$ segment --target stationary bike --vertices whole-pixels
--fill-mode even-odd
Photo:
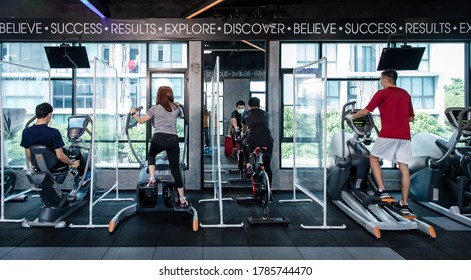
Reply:
[[[30,182],[35,185],[35,190],[39,192],[39,196],[44,204],[40,211],[37,219],[33,221],[23,221],[22,226],[27,227],[33,226],[62,228],[66,226],[66,222],[63,219],[88,202],[90,195],[90,180],[85,177],[80,178],[76,171],[71,169],[66,165],[59,165],[60,160],[56,156],[54,152],[44,145],[34,145],[30,147],[33,170],[27,176]],[[67,132],[69,140],[72,143],[68,149],[69,158],[74,159],[83,149],[84,151],[82,158],[87,160],[80,163],[85,165],[85,170],[88,170],[90,161],[87,153],[89,148],[82,145],[82,135],[86,132],[92,135],[87,125],[92,122],[91,118],[88,116],[73,116],[68,118],[68,127]],[[70,192],[66,192],[61,189],[62,185],[69,174],[74,175],[74,184]]]
[[[246,178],[246,174],[245,161],[243,150],[243,142],[245,139],[245,133],[244,135],[240,129],[239,131],[235,133],[235,137],[237,145],[237,164],[238,168],[236,170],[232,169],[229,170],[229,173],[237,173],[239,174],[239,178],[235,179],[230,179],[231,184],[232,183],[250,183],[251,179],[250,178]]]
[[[268,147],[256,147],[252,153],[249,159],[251,161],[251,165],[253,169],[253,173],[250,178],[252,183],[252,190],[253,198],[250,200],[260,203],[263,211],[263,217],[256,217],[250,216],[248,219],[249,224],[286,224],[290,222],[288,218],[283,216],[281,217],[270,217],[269,213],[269,209],[268,205],[273,201],[273,199],[270,182],[268,175],[265,170],[263,158],[269,156],[267,153]],[[238,202],[242,202],[242,200],[238,199]]]

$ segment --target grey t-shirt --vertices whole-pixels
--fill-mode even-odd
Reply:
[[[176,118],[183,118],[183,111],[181,107],[178,107],[177,109],[170,112],[166,111],[164,107],[160,105],[153,106],[148,110],[146,114],[153,118],[153,122],[152,123],[155,129],[154,133],[161,133],[172,134],[177,135],[176,122]]]

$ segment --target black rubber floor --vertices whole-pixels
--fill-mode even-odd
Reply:
[[[203,248],[220,247],[321,248],[389,248],[403,258],[408,260],[463,259],[471,259],[471,229],[447,230],[427,220],[426,217],[439,217],[435,213],[416,204],[410,204],[421,219],[433,225],[437,233],[437,238],[433,239],[415,230],[399,231],[382,231],[382,237],[377,239],[361,227],[332,204],[328,206],[327,224],[335,226],[345,224],[347,228],[343,230],[303,230],[300,225],[322,225],[322,209],[315,203],[277,203],[279,199],[289,199],[292,192],[275,192],[275,199],[270,208],[271,215],[275,217],[285,216],[290,219],[289,225],[249,225],[246,219],[250,216],[258,216],[262,214],[261,207],[256,204],[239,204],[234,201],[224,201],[223,206],[223,220],[221,221],[217,202],[198,203],[199,199],[212,197],[213,193],[212,188],[204,191],[187,192],[199,215],[199,222],[206,225],[223,224],[232,225],[244,223],[243,227],[231,228],[200,228],[196,233],[192,229],[192,218],[185,213],[176,212],[166,213],[142,213],[129,217],[118,226],[114,233],[109,233],[106,228],[22,228],[19,223],[0,223],[0,247],[16,248],[55,247],[67,248],[72,247],[94,247],[98,248],[109,247],[188,247]],[[6,218],[19,218],[24,217],[31,220],[35,218],[41,204],[38,198],[31,198],[25,203],[7,203],[5,209]],[[95,205],[93,225],[106,225],[114,214],[131,202],[102,202]],[[88,224],[88,206],[81,208],[66,219],[68,224]],[[236,198],[241,195],[249,194],[249,189],[233,188],[224,191],[224,197]],[[123,196],[132,197],[134,192],[123,192]],[[374,255],[369,256],[374,259]]]

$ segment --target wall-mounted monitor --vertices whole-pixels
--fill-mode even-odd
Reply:
[[[46,46],[45,49],[48,60],[51,68],[90,68],[90,66],[85,46],[71,47],[73,46]]]
[[[425,47],[401,47],[399,48],[383,48],[378,65],[377,70],[384,70],[388,69],[401,70],[417,70],[418,68],[425,50]]]

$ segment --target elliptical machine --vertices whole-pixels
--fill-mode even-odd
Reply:
[[[22,221],[22,227],[49,227],[62,228],[66,226],[66,222],[62,220],[89,201],[90,193],[90,180],[86,178],[86,173],[81,180],[78,174],[67,166],[56,167],[59,161],[54,152],[50,150],[44,145],[34,145],[30,147],[32,164],[34,167],[33,171],[26,175],[30,182],[35,185],[35,191],[38,191],[41,200],[44,204],[40,211],[37,219],[33,221]],[[67,133],[69,141],[72,143],[68,149],[70,154],[69,158],[74,159],[82,149],[86,151],[81,158],[86,159],[85,168],[88,172],[90,160],[88,156],[89,148],[82,145],[82,137],[85,132],[91,135],[88,125],[93,122],[87,114],[86,116],[72,116],[68,118],[68,124]],[[62,185],[69,174],[74,175],[74,184],[70,192],[65,192],[61,190]],[[31,124],[35,117],[27,123]]]
[[[370,172],[369,158],[370,152],[366,146],[372,142],[371,133],[372,129],[378,131],[370,114],[362,118],[348,120],[344,117],[349,113],[353,114],[359,111],[354,109],[355,101],[344,104],[342,110],[341,119],[342,117],[341,132],[334,135],[331,141],[329,153],[331,163],[328,167],[327,184],[329,197],[335,205],[377,238],[381,237],[381,230],[409,230],[416,229],[435,239],[436,235],[433,227],[419,220],[415,216],[402,216],[392,204],[396,200],[391,198],[381,199],[372,195],[376,189],[376,184]],[[354,132],[346,142],[345,121]]]
[[[119,211],[110,221],[108,226],[108,230],[111,234],[121,221],[130,216],[139,213],[172,212],[183,212],[192,215],[192,229],[196,232],[199,226],[198,219],[198,214],[195,208],[190,203],[190,207],[184,209],[180,209],[175,206],[179,198],[173,177],[171,173],[168,160],[164,152],[160,153],[156,158],[155,169],[155,174],[156,184],[153,186],[147,186],[149,179],[149,173],[146,161],[141,161],[135,150],[129,135],[129,130],[139,124],[128,113],[126,123],[125,132],[129,146],[133,155],[140,165],[140,171],[136,188],[136,203],[126,207]],[[185,139],[183,155],[183,159],[186,159],[186,152],[188,141],[188,126],[185,118]],[[182,173],[186,167],[185,162],[180,162],[180,169]],[[143,106],[136,108],[139,115],[143,108]]]
[[[419,133],[412,138],[412,146],[416,155],[413,162],[410,166],[411,176],[411,198],[421,204],[451,219],[471,227],[471,118],[471,107],[464,108],[460,107],[450,107],[445,110],[445,114],[450,124],[454,129],[453,136],[447,141],[435,135],[427,133]]]

